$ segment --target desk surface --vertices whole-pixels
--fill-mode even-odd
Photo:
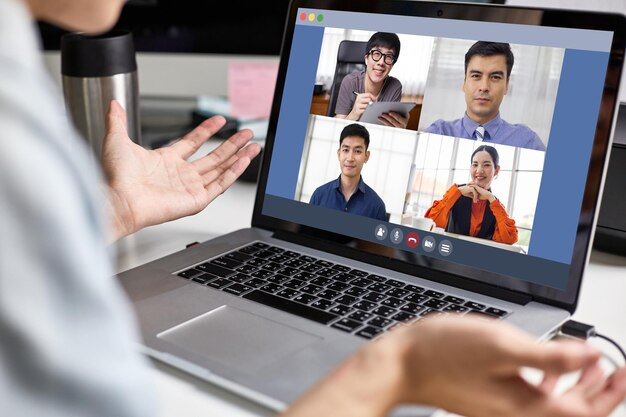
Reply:
[[[179,250],[193,242],[201,242],[222,234],[250,226],[256,185],[251,183],[237,182],[204,211],[196,215],[165,224],[147,228],[118,242],[118,270],[122,271]],[[155,363],[153,373],[160,401],[160,417],[226,416],[233,417],[272,416],[274,412],[249,401],[163,364]],[[617,340],[622,346],[626,346],[626,304],[623,299],[626,292],[626,258],[594,251],[584,280],[578,309],[574,315],[574,319],[594,324],[599,332]],[[622,360],[612,346],[600,340],[591,341],[618,362]],[[626,405],[622,404],[610,417],[626,417]]]

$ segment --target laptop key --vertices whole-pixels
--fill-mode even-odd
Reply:
[[[238,283],[235,283],[231,285],[226,287],[222,287],[222,291],[239,296],[253,289],[253,287]]]
[[[507,311],[492,307],[490,307],[485,310],[485,311],[488,315],[489,314],[493,315],[497,317],[502,317],[509,313]]]
[[[405,286],[405,289],[409,290],[411,292],[416,293],[420,293],[424,291],[424,288],[415,285],[409,284]]]
[[[439,310],[446,306],[448,303],[441,300],[431,299],[421,304],[424,306],[434,309]]]
[[[247,264],[248,265],[259,267],[260,267],[268,263],[269,263],[269,261],[259,258],[255,258],[248,261]]]
[[[351,319],[345,318],[342,319],[332,324],[331,327],[336,328],[342,330],[346,332],[351,332],[357,329],[363,325],[362,323]]]
[[[348,315],[348,318],[363,322],[364,322],[374,317],[374,315],[360,310],[357,310]]]
[[[377,327],[373,326],[368,326],[356,332],[355,335],[368,339],[372,339],[380,334],[383,330]]]
[[[329,311],[329,312],[343,316],[352,311],[354,310],[350,307],[345,305],[339,304],[336,305],[327,311]]]
[[[370,301],[362,300],[352,305],[356,308],[363,311],[370,311],[375,308],[378,305]]]
[[[269,283],[266,281],[258,278],[254,278],[250,280],[245,282],[245,285],[257,288],[267,285]],[[232,281],[232,278],[228,278],[231,279]]]
[[[258,290],[255,290],[243,295],[242,298],[249,299],[271,307],[309,319],[323,324],[327,324],[339,317],[337,315],[310,307],[305,305]]]
[[[222,277],[227,277],[236,273],[235,271],[207,262],[196,267],[197,268],[217,276]]]
[[[328,285],[327,288],[336,291],[342,291],[346,289],[351,287],[349,284],[342,282],[335,281]]]
[[[426,308],[426,307],[413,303],[409,303],[399,308],[402,311],[407,312],[411,314],[417,314],[419,313]]]
[[[344,291],[345,294],[350,295],[355,297],[359,297],[369,292],[368,290],[360,287],[350,287]]]
[[[292,299],[295,301],[304,304],[309,304],[318,298],[314,296],[307,294],[301,294]]]
[[[275,293],[283,289],[284,287],[274,283],[270,283],[265,285],[260,288],[262,290],[271,293]]]
[[[397,298],[393,297],[389,297],[387,298],[380,303],[383,305],[392,308],[397,308],[407,303],[407,301]]]
[[[422,294],[413,293],[411,294],[410,294],[404,298],[407,301],[415,303],[420,303],[428,299],[428,297]]]
[[[444,301],[447,301],[459,305],[464,303],[466,301],[463,299],[458,297],[452,296],[449,295],[444,298]]]
[[[250,274],[253,272],[257,271],[258,269],[257,267],[245,264],[237,268],[236,267],[236,271],[246,274]]]
[[[398,298],[402,298],[409,294],[410,293],[408,290],[399,288],[393,288],[386,292],[387,295]]]
[[[368,274],[367,278],[376,282],[382,283],[387,281],[387,279],[379,275],[373,274],[369,275]]]
[[[276,295],[287,298],[292,298],[300,294],[300,292],[294,290],[289,288],[284,288],[284,289],[276,293]]]
[[[388,317],[397,312],[397,310],[384,306],[379,306],[373,310],[372,313],[379,315],[379,316]]]
[[[269,246],[271,245],[261,242],[256,242],[252,244],[252,246],[257,248],[264,249],[271,247]]]
[[[219,257],[221,258],[214,259],[210,262],[212,263],[229,269],[234,269],[242,265],[242,262],[224,257]]]
[[[310,304],[312,306],[323,310],[327,310],[335,304],[332,301],[324,299],[319,299]]]
[[[387,297],[383,294],[376,292],[372,291],[362,297],[365,300],[377,303],[381,301]]]
[[[407,321],[412,319],[415,318],[415,315],[404,312],[398,312],[398,313],[392,316],[391,319],[398,321]]]
[[[204,284],[213,279],[218,278],[213,275],[203,273],[199,275],[192,278],[192,281]]]
[[[379,283],[375,283],[366,288],[370,289],[369,290],[378,292],[383,293],[391,289],[392,288],[390,285]]]
[[[461,306],[457,304],[450,304],[449,306],[445,307],[442,311],[446,312],[461,313],[466,312],[470,310],[468,307]]]
[[[256,247],[252,245],[242,248],[238,251],[247,254],[253,254],[261,250],[261,248]]]
[[[405,286],[406,285],[402,282],[397,280],[392,279],[388,279],[385,283],[392,286],[397,288],[401,288]]]
[[[270,262],[262,266],[263,269],[269,271],[274,272],[279,270],[283,268],[283,265],[280,264],[275,262]]]
[[[467,302],[463,305],[473,310],[477,310],[479,311],[484,310],[486,306],[482,304],[476,302],[470,301]]]
[[[211,281],[206,284],[208,286],[214,288],[219,289],[233,283],[233,282],[225,278],[218,278],[216,279]]]
[[[373,317],[375,318],[370,319],[367,323],[368,324],[379,327],[380,328],[384,328],[393,323],[394,323],[394,321],[383,317],[377,316]]]
[[[179,276],[183,278],[189,279],[193,277],[202,273],[202,271],[192,268],[191,268],[176,274]]]
[[[237,252],[231,252],[225,255],[226,258],[233,259],[241,262],[245,262],[253,258],[253,256],[239,251],[235,251]]]
[[[445,295],[444,293],[432,290],[428,290],[424,292],[424,296],[425,295],[432,298],[437,298],[437,299],[441,298]]]
[[[230,280],[235,282],[242,283],[251,279],[252,278],[248,275],[243,273],[238,273],[234,275],[229,277]]]
[[[341,272],[346,272],[350,270],[350,268],[343,265],[336,264],[331,268]]]

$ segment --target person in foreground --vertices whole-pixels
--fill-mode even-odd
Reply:
[[[433,219],[438,227],[443,228],[449,232],[491,240],[507,244],[515,244],[518,239],[518,231],[514,220],[509,217],[503,205],[491,191],[491,183],[500,170],[498,151],[493,147],[488,145],[481,145],[474,150],[471,157],[470,176],[470,182],[461,185],[453,184],[446,192],[441,200],[434,201],[432,206],[425,212],[425,217]]]
[[[326,207],[350,213],[369,217],[375,219],[386,221],[386,208],[383,201],[374,190],[365,183],[361,175],[364,164],[369,160],[370,154],[369,148],[370,138],[368,130],[360,124],[354,123],[344,127],[340,134],[339,147],[337,151],[337,155],[341,172],[338,178],[320,186],[314,191],[310,199],[310,204]]]
[[[120,238],[141,228],[198,212],[232,184],[259,151],[258,145],[245,145],[252,137],[251,131],[240,131],[213,152],[190,163],[187,159],[226,122],[220,117],[209,119],[173,145],[150,152],[133,143],[126,134],[123,109],[115,102],[110,105],[103,155],[104,177],[89,158],[88,149],[68,123],[58,88],[50,81],[38,51],[33,22],[36,18],[59,24],[68,29],[95,32],[109,28],[118,17],[125,0],[0,0],[0,79],[9,81],[0,83],[0,317],[0,381],[3,416],[92,416],[141,417],[158,415],[157,403],[149,376],[149,363],[137,352],[138,331],[127,299],[115,279],[107,239]],[[606,379],[597,365],[599,354],[583,343],[535,345],[529,337],[501,323],[476,321],[466,318],[432,319],[401,329],[365,346],[284,412],[287,416],[326,415],[382,415],[396,404],[411,402],[430,404],[471,416],[486,415],[578,416],[605,417],[626,395],[626,369],[622,368]],[[549,395],[558,374],[583,369],[583,377],[569,392],[557,396]],[[528,385],[517,374],[525,365],[546,371],[547,378],[538,386]]]

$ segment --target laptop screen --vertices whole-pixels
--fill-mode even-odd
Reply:
[[[401,265],[420,274],[437,271],[518,291],[564,303],[574,303],[589,247],[613,116],[622,57],[616,58],[616,44],[623,48],[623,36],[610,29],[611,21],[595,22],[571,12],[546,12],[490,6],[391,2],[375,10],[342,10],[340,2],[329,2],[325,8],[310,8],[296,2],[289,13],[264,166],[254,222],[343,244],[383,265]]]

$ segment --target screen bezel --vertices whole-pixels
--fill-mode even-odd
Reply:
[[[330,252],[424,278],[490,294],[507,290],[512,293],[526,295],[530,299],[564,308],[571,312],[575,311],[584,270],[590,253],[593,233],[599,208],[599,199],[608,160],[608,155],[617,106],[618,92],[626,40],[626,17],[617,14],[479,4],[423,1],[370,0],[355,2],[347,0],[292,0],[285,27],[278,75],[255,202],[252,226],[272,230],[280,234],[305,237],[308,244]],[[596,128],[588,174],[584,192],[567,284],[564,290],[527,282],[517,278],[484,271],[358,239],[336,234],[323,230],[279,219],[262,214],[270,164],[290,52],[299,8],[308,8],[320,10],[334,10],[448,19],[479,21],[609,31],[614,33]]]

